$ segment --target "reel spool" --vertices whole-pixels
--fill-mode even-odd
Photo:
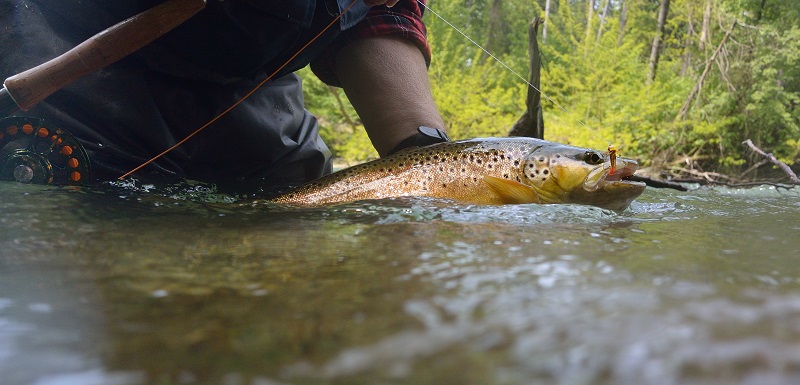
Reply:
[[[14,116],[0,119],[0,180],[15,181],[26,183],[66,185],[81,185],[88,184],[90,180],[90,167],[88,155],[85,150],[73,136],[62,129],[50,126],[42,119],[31,117],[20,117]]]

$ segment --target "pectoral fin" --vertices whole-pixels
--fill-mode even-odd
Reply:
[[[509,204],[541,203],[541,200],[535,190],[531,187],[515,181],[486,175],[482,178],[491,191],[494,192],[503,203]]]

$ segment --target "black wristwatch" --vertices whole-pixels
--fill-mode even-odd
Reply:
[[[406,148],[419,147],[451,141],[450,139],[443,130],[420,125],[418,128],[418,133],[403,140],[388,153],[388,156]]]

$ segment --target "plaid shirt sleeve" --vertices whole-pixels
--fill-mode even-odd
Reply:
[[[430,64],[431,56],[431,50],[426,38],[426,28],[422,20],[424,10],[416,0],[400,0],[394,7],[378,6],[372,7],[364,19],[353,27],[343,32],[330,47],[311,63],[311,70],[326,84],[337,86],[341,85],[336,75],[334,58],[337,52],[348,43],[354,40],[366,37],[381,36],[397,36],[408,40],[418,47],[425,58],[426,64]]]

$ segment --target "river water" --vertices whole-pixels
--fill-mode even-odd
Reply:
[[[291,209],[220,194],[202,185],[175,189],[120,184],[95,190],[0,183],[0,378],[5,385],[184,384],[262,385],[295,384],[800,384],[800,191],[762,187],[746,189],[701,188],[686,192],[649,189],[623,213],[572,205],[466,206],[433,199],[404,199],[356,203],[321,209]]]

